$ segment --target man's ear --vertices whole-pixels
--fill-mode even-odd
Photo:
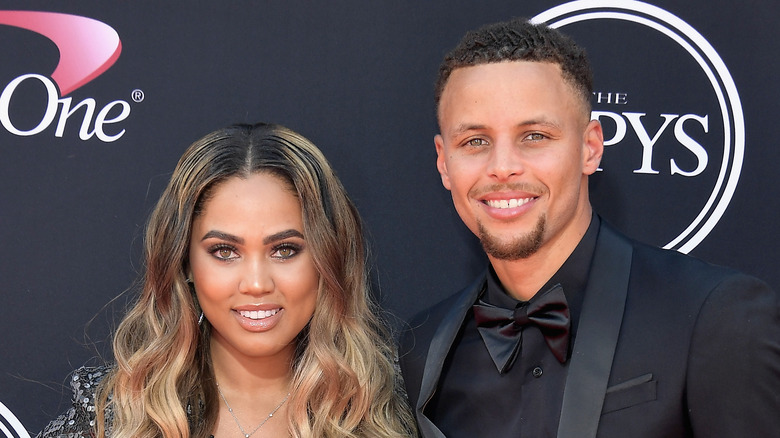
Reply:
[[[438,134],[434,138],[437,155],[437,168],[441,176],[443,186],[450,191],[451,187],[446,165],[444,146],[442,135]]]
[[[586,127],[583,137],[583,146],[582,153],[583,163],[583,174],[588,175],[595,173],[598,168],[604,152],[603,133],[601,125],[598,120],[591,120]]]

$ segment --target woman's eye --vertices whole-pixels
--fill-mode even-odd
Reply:
[[[290,245],[285,245],[277,248],[272,255],[272,256],[276,258],[285,260],[294,257],[298,252],[300,248]]]
[[[233,248],[227,247],[218,247],[210,252],[217,258],[221,260],[229,260],[237,258],[237,256]]]

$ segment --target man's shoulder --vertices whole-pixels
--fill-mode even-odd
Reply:
[[[639,242],[633,241],[633,256],[632,267],[633,273],[645,276],[647,280],[654,278],[667,284],[671,282],[687,285],[697,285],[705,287],[719,283],[728,278],[743,277],[748,278],[749,276],[733,268],[715,264],[675,250],[659,248]]]
[[[617,232],[631,244],[632,250],[631,272],[629,290],[653,290],[660,298],[672,300],[672,302],[689,301],[693,304],[699,305],[713,293],[732,291],[736,289],[769,288],[762,280],[733,268],[715,264],[675,250],[661,248],[640,242]]]
[[[435,304],[420,311],[407,321],[401,334],[400,341],[400,354],[416,352],[424,355],[437,329],[444,319],[463,304],[465,300],[472,300],[471,296],[477,295],[475,291],[481,287],[485,280],[486,271],[477,276],[471,284],[448,296]]]
[[[433,332],[439,324],[453,309],[461,304],[463,300],[469,300],[471,295],[475,295],[475,289],[479,289],[485,281],[486,272],[483,272],[477,277],[469,285],[446,297],[440,301],[428,307],[414,315],[408,322],[406,332]]]
[[[415,314],[409,321],[408,326],[409,330],[416,331],[428,326],[436,326],[439,321],[444,318],[446,314],[450,311],[458,300],[464,293],[464,289],[463,289],[451,294],[442,300],[430,306]]]
[[[485,280],[484,272],[476,280],[466,287],[418,313],[407,322],[405,328],[401,333],[399,349],[399,360],[408,396],[412,407],[416,406],[417,400],[421,386],[423,371],[428,358],[428,351],[438,328],[445,318],[453,317],[461,311],[469,300],[473,301]],[[449,320],[455,324],[462,324],[463,321]]]

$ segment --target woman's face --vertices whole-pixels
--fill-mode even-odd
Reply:
[[[277,177],[267,173],[256,173],[245,179],[233,177],[216,186],[210,199],[205,202],[202,214],[193,220],[189,254],[189,265],[198,300],[206,318],[212,326],[211,344],[213,355],[219,350],[238,358],[257,358],[284,355],[293,356],[296,337],[312,317],[317,299],[319,279],[303,230],[302,213],[299,200],[288,185]]]

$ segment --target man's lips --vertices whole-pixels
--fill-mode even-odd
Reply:
[[[511,192],[494,192],[485,194],[475,200],[483,205],[483,211],[490,217],[499,221],[506,221],[513,220],[524,215],[533,208],[540,195],[526,191],[515,191]]]
[[[479,202],[492,209],[512,209],[523,206],[536,200],[547,192],[543,186],[526,183],[509,183],[507,184],[491,184],[479,187],[474,187],[469,192],[469,197],[478,202]]]

